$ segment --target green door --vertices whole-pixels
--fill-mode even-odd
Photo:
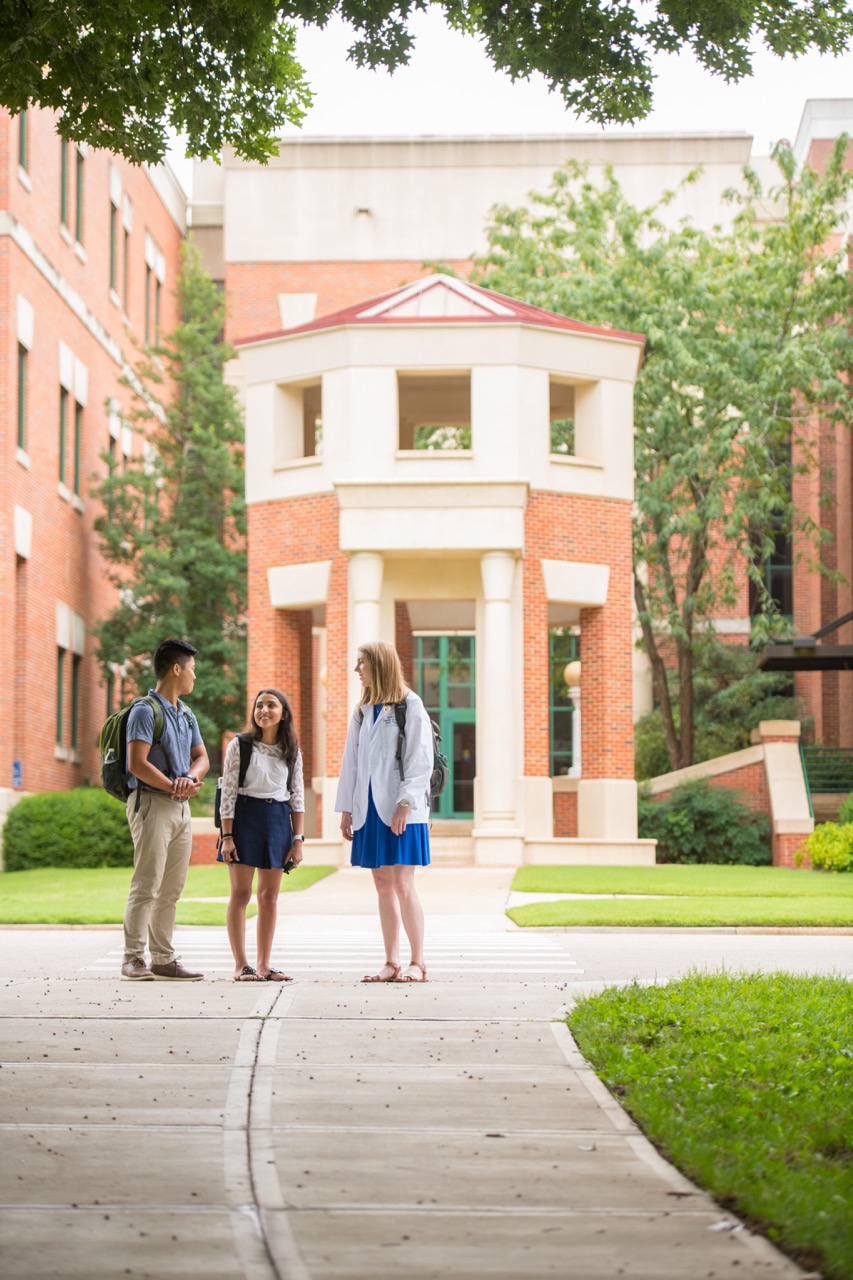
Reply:
[[[471,635],[414,635],[415,688],[422,699],[429,715],[438,723],[442,737],[442,747],[448,757],[450,768],[448,784],[432,815],[441,819],[472,819],[474,810],[473,786],[476,769],[475,734],[475,638]]]

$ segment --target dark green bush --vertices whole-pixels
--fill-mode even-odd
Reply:
[[[752,812],[728,788],[711,786],[705,779],[681,783],[665,801],[654,801],[641,793],[638,805],[639,833],[642,838],[655,838],[658,842],[656,858],[658,863],[763,865],[772,863],[770,821],[766,814]]]
[[[124,805],[97,788],[82,788],[63,792],[50,792],[24,797],[9,813],[3,831],[4,864],[7,870],[24,870],[42,867],[92,867],[133,865],[133,848]]]

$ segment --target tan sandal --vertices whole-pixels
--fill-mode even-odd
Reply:
[[[395,977],[394,981],[401,983],[413,983],[428,982],[426,966],[419,962],[411,961],[407,968],[415,967],[420,970],[422,976],[417,978],[407,974]],[[400,972],[398,969],[398,976]]]
[[[386,961],[382,968],[390,968],[392,971],[391,977],[383,977],[381,973],[374,975],[365,975],[361,980],[362,983],[389,983],[399,980],[399,976],[401,972],[401,966]]]

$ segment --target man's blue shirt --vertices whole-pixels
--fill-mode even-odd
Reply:
[[[194,716],[179,699],[176,708],[153,688],[147,694],[157,699],[164,710],[164,729],[159,744],[152,746],[148,758],[149,762],[174,781],[176,777],[187,775],[190,769],[192,748],[203,745],[197,722]],[[135,704],[128,717],[126,734],[127,742],[143,741],[154,744],[154,711],[148,702],[140,701]],[[145,790],[156,790],[139,781],[131,774],[128,781],[129,789],[135,789],[139,784]],[[166,752],[173,771],[168,768]]]

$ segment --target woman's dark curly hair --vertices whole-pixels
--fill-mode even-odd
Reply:
[[[252,712],[246,733],[259,742],[262,738],[263,734],[254,717],[254,710],[258,700],[262,695],[267,694],[274,696],[279,702],[283,709],[283,714],[278,726],[277,741],[287,765],[291,767],[295,765],[298,745],[292,712],[288,699],[280,690],[273,688],[264,688],[257,693],[252,705]]]

